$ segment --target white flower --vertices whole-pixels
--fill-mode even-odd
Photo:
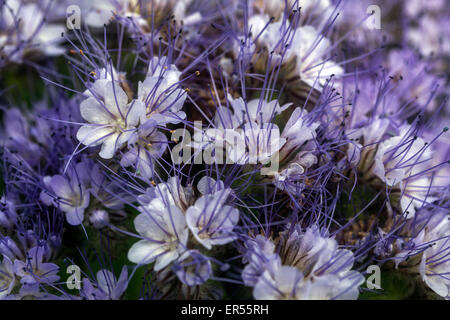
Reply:
[[[185,187],[182,186],[178,177],[170,177],[167,182],[159,183],[156,187],[147,189],[146,194],[138,196],[138,199],[141,205],[145,206],[149,203],[156,198],[160,200],[168,206],[171,205],[176,206],[183,212],[192,204],[193,200],[193,191],[191,186]]]
[[[339,76],[343,74],[343,69],[333,61],[327,60],[325,58],[329,53],[328,51],[331,46],[331,42],[320,34],[313,26],[304,26],[297,29],[291,44],[291,48],[295,49],[295,53],[297,57],[297,69],[302,80],[311,86],[321,91],[321,86],[323,86],[328,78],[332,75]]]
[[[335,275],[330,274],[305,282],[302,293],[303,295],[302,300],[356,300],[359,295],[359,287],[365,280],[361,274],[353,270],[351,273],[347,274],[345,278],[341,278]]]
[[[179,257],[186,249],[189,232],[186,223],[185,217],[180,208],[172,204],[164,203],[161,199],[157,198],[151,201],[148,205],[139,207],[141,212],[134,220],[134,226],[137,231],[144,239],[137,242],[131,247],[128,253],[128,259],[133,262],[139,264],[148,264],[156,260],[154,268],[156,272],[164,268]]]
[[[253,38],[257,37],[257,42],[261,44],[267,48],[269,52],[273,52],[275,61],[279,61],[283,57],[283,63],[287,63],[291,57],[296,57],[297,71],[303,81],[315,89],[320,90],[325,84],[327,79],[332,75],[339,76],[344,73],[343,69],[336,63],[327,59],[331,45],[331,41],[321,35],[319,31],[314,27],[310,25],[306,25],[293,30],[294,34],[291,40],[285,35],[283,39],[283,34],[287,34],[287,30],[291,27],[282,19],[276,22],[268,24],[269,20],[267,15],[254,15],[249,20],[249,26],[251,29]],[[283,56],[282,54],[285,49],[285,44],[289,44]]]
[[[449,296],[450,292],[450,279],[448,275],[450,268],[450,261],[448,258],[450,246],[450,222],[447,210],[433,208],[432,210],[424,209],[419,210],[413,218],[408,219],[408,224],[412,224],[413,228],[410,233],[415,237],[408,241],[401,239],[397,240],[396,247],[397,251],[394,258],[396,269],[401,263],[403,268],[410,268],[412,273],[418,273],[427,286],[428,286],[437,294],[444,298]]]
[[[128,267],[124,266],[118,279],[115,276],[112,272],[106,269],[102,269],[97,272],[96,276],[97,280],[94,286],[88,278],[83,279],[83,287],[82,292],[88,299],[93,300],[119,300],[127,288],[128,284],[128,273],[127,268]]]
[[[425,228],[422,232],[424,232],[424,237],[423,242],[432,244],[423,252],[419,268],[420,274],[424,282],[435,292],[442,297],[446,297],[450,295],[450,279],[449,275],[450,267],[450,261],[448,257],[450,246],[450,222],[447,215],[435,226],[430,229],[429,227]]]
[[[90,215],[89,220],[92,224],[94,228],[99,229],[101,229],[107,226],[110,222],[110,220],[109,215],[107,211],[101,209],[97,209],[97,210],[92,211]]]
[[[90,123],[81,127],[77,133],[77,139],[83,144],[91,147],[95,146],[102,145],[99,155],[105,159],[109,159],[113,157],[117,149],[127,142],[130,137],[137,128],[140,120],[145,111],[143,103],[137,99],[128,104],[128,97],[118,83],[108,81],[101,92],[97,92],[97,97],[90,97],[83,101],[80,106],[80,110],[82,117]]]
[[[318,277],[327,274],[335,274],[343,278],[353,265],[354,260],[353,253],[346,249],[342,249],[338,248],[338,244],[335,239],[322,236],[318,227],[313,226],[307,229],[303,232],[296,228],[285,241],[280,252],[280,255],[284,264],[295,266],[303,272],[306,277]]]
[[[186,245],[188,240],[189,232],[186,222],[185,212],[189,207],[193,201],[193,191],[191,187],[182,187],[177,177],[171,177],[168,181],[157,185],[156,187],[147,189],[146,193],[138,197],[140,214],[134,220],[135,229],[145,239],[139,241],[132,246],[128,253],[128,257],[130,261],[141,264],[147,264],[156,260],[155,268],[156,272],[162,269],[172,262],[178,259],[187,249]]]
[[[233,230],[237,224],[239,219],[239,210],[230,206],[224,204],[228,197],[231,191],[230,189],[224,189],[212,194],[208,194],[201,197],[196,201],[194,205],[188,208],[186,212],[186,218],[187,224],[197,241],[203,245],[206,249],[211,249],[213,245],[222,245],[230,242],[236,239],[236,236]]]
[[[202,17],[201,13],[197,11],[193,12],[194,13],[189,13],[190,9],[189,6],[191,6],[193,2],[193,0],[177,0],[175,3],[173,10],[173,14],[174,14],[176,20],[182,22],[183,26],[189,26],[197,23],[201,21]]]
[[[122,76],[124,77],[124,75],[120,73],[114,68],[108,68],[102,68],[96,71],[95,71],[95,81],[89,84],[89,88],[84,91],[83,95],[87,97],[104,97],[106,89],[107,83],[114,81],[114,85],[121,80]]]
[[[422,12],[439,12],[439,11],[444,9],[445,4],[445,0],[431,0],[424,2],[420,0],[410,0],[409,2],[408,0],[408,5],[404,6],[405,13],[409,16],[412,17],[416,17]]]
[[[275,173],[274,181],[276,186],[282,190],[286,189],[284,182],[294,181],[295,178],[299,178],[305,171],[305,169],[301,164],[296,161],[292,161],[283,169],[279,172]]]
[[[423,139],[410,135],[410,128],[406,126],[400,129],[400,135],[388,139],[379,144],[374,160],[372,172],[385,183],[390,187],[398,186],[402,192],[400,203],[402,209],[408,214],[414,214],[416,208],[420,208],[424,204],[434,200],[428,195],[430,189],[432,189],[430,178],[421,173],[427,169],[427,165],[432,158],[432,152]]]
[[[190,287],[197,286],[202,284],[209,279],[212,273],[211,263],[209,259],[203,255],[197,250],[189,250],[184,253],[178,260],[178,264],[176,267],[176,273],[180,281]]]
[[[364,282],[364,278],[359,272],[351,270],[354,260],[353,253],[348,250],[339,248],[336,240],[321,235],[319,228],[314,226],[302,231],[297,224],[292,230],[289,225],[286,231],[281,234],[275,251],[279,253],[278,259],[273,259],[273,249],[265,244],[268,250],[257,252],[267,260],[259,258],[260,266],[253,266],[250,270],[255,272],[253,278],[245,274],[253,284],[257,278],[253,293],[256,299],[298,299],[302,300],[311,299],[356,299],[359,294],[359,286]]]
[[[195,140],[201,140],[192,144],[194,148],[199,148],[209,149],[209,153],[204,152],[204,159],[211,160],[207,156],[211,155],[211,159],[219,163],[223,163],[224,153],[226,158],[226,163],[251,164],[268,164],[284,144],[286,140],[280,136],[280,132],[278,126],[272,123],[265,123],[243,122],[242,128],[226,128],[220,127],[205,130],[205,134],[199,139],[194,136]],[[211,152],[214,151],[214,156]]]
[[[0,14],[0,18],[5,25],[7,30],[14,35],[6,37],[1,36],[0,43],[0,47],[8,53],[15,53],[12,58],[14,61],[20,61],[20,55],[21,51],[14,48],[22,42],[27,43],[26,50],[36,50],[50,56],[61,55],[66,50],[58,45],[63,41],[61,35],[65,30],[64,25],[44,23],[45,18],[44,13],[38,5],[34,3],[26,3],[16,0],[7,0]],[[15,42],[14,44],[6,42],[6,39]]]
[[[251,164],[261,163],[266,164],[271,161],[272,156],[278,152],[285,143],[287,141],[282,137],[280,137],[279,129],[277,125],[271,123],[267,123],[256,127],[249,124],[245,124],[242,134],[246,146],[247,152],[246,161]],[[233,141],[229,141],[230,146]]]
[[[140,0],[98,0],[94,1],[88,0],[81,0],[79,4],[81,8],[82,14],[84,21],[88,26],[96,28],[103,28],[104,25],[108,25],[113,20],[115,15],[122,17],[126,17],[133,20],[137,25],[144,27],[148,27],[147,23],[138,11],[140,8]],[[160,5],[159,1],[156,0],[151,3],[155,5]],[[70,4],[66,4],[67,7]]]
[[[227,98],[232,108],[229,108],[218,106],[214,119],[214,124],[217,129],[237,129],[244,126],[247,123],[263,125],[271,122],[274,118],[292,105],[292,103],[290,103],[280,106],[278,100],[267,101],[262,99],[252,99],[246,103],[241,97],[235,99],[228,93]]]
[[[92,27],[102,27],[106,24],[109,24],[110,20],[113,18],[114,14],[119,7],[117,1],[107,0],[88,1],[84,0],[82,3],[83,10],[85,14],[83,16],[87,24]]]
[[[428,14],[424,14],[418,21],[418,26],[411,27],[406,30],[406,38],[411,45],[418,50],[423,56],[428,56],[438,52],[448,52],[450,45],[448,39],[448,28],[442,28],[443,23],[446,23],[447,20],[441,21]],[[428,36],[423,37],[424,33]]]
[[[257,235],[254,239],[250,239],[250,240],[246,242],[247,250],[244,260],[249,263],[244,267],[242,274],[242,278],[245,285],[250,286],[255,286],[259,278],[264,272],[265,270],[269,268],[274,264],[275,266],[281,263],[279,255],[275,251],[275,244],[269,239],[261,235]]]
[[[17,215],[15,206],[14,202],[10,200],[4,196],[0,196],[0,226],[5,228],[8,229],[12,229],[15,224],[16,224],[17,220]]]
[[[275,173],[274,182],[277,187],[281,189],[293,192],[302,186],[302,182],[299,180],[306,170],[318,162],[317,157],[312,153],[316,148],[314,141],[316,134],[316,129],[321,125],[317,122],[308,123],[306,117],[308,113],[300,108],[296,108],[292,113],[280,137],[286,141],[282,147],[279,155],[281,164],[294,155],[296,156],[286,164],[285,163],[280,171]]]
[[[153,119],[157,124],[164,125],[167,123],[178,123],[187,116],[181,109],[187,96],[185,91],[179,85],[181,73],[174,64],[169,64],[166,57],[159,58],[155,56],[150,62],[148,72],[146,78],[143,82],[139,82],[138,91],[138,99],[144,103],[146,111],[146,115],[143,119]]]
[[[266,269],[258,280],[254,288],[253,293],[254,298],[258,300],[292,300],[296,299],[300,300],[304,295],[304,290],[303,273],[296,268],[288,266],[276,266],[274,270]]]
[[[121,163],[124,167],[135,165],[136,171],[138,173],[144,177],[150,179],[153,177],[155,162],[163,155],[168,145],[167,137],[162,132],[158,131],[156,127],[148,124],[151,120],[142,125],[129,141],[129,150],[122,156]]]
[[[286,2],[283,0],[256,0],[255,4],[257,8],[269,13],[273,15],[277,15],[283,14],[287,4],[287,10],[293,9],[293,10],[297,9],[297,4],[301,11],[301,18],[306,17],[311,18],[312,15],[321,15],[322,19],[320,20],[327,20],[331,10],[332,12],[333,7],[330,0],[302,0],[301,2],[296,0],[289,0]]]
[[[308,123],[306,117],[308,112],[297,107],[295,108],[286,124],[286,125],[281,135],[282,138],[286,139],[286,143],[283,147],[283,151],[280,156],[283,158],[283,154],[290,153],[295,149],[300,147],[307,141],[315,139],[316,135],[316,130],[321,123],[317,122]]]
[[[336,275],[328,274],[324,276],[308,280],[304,278],[303,274],[299,269],[289,266],[274,265],[273,267],[266,270],[258,280],[254,288],[253,293],[255,299],[262,300],[322,300],[339,299],[352,300],[357,299],[359,292],[358,288],[364,281],[364,277],[357,272],[353,272],[343,279]]]
[[[393,186],[401,183],[406,176],[408,171],[413,168],[409,166],[403,166],[409,163],[414,164],[414,157],[416,161],[419,155],[418,153],[423,146],[424,141],[421,139],[414,141],[407,142],[408,137],[396,136],[386,140],[379,144],[376,155],[375,155],[373,171],[379,178],[389,186]],[[406,160],[406,164],[401,162]],[[403,156],[402,153],[406,153]]]
[[[372,165],[374,154],[377,148],[377,143],[380,141],[387,131],[391,123],[388,119],[376,117],[368,125],[352,130],[348,134],[348,138],[354,141],[348,145],[347,154],[347,160],[354,166],[360,165],[361,170],[365,170]],[[364,163],[360,163],[361,158],[364,158]]]
[[[275,23],[270,22],[269,16],[264,14],[265,15],[254,15],[249,19],[248,24],[250,30],[252,34],[252,38],[257,40],[260,43],[267,47],[269,51],[272,51],[283,46],[281,44],[280,29],[288,27],[282,21],[274,22]]]
[[[198,182],[196,187],[199,192],[203,195],[212,194],[224,189],[224,184],[221,180],[216,181],[216,180],[208,176],[204,176]]]

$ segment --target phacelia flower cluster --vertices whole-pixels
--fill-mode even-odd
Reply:
[[[57,300],[182,299],[344,300],[367,299],[450,299],[450,152],[448,86],[450,46],[446,1],[377,1],[291,0],[107,0],[93,1],[5,0],[0,5],[0,300],[41,299]]]

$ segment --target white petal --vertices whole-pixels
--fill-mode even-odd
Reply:
[[[156,263],[154,267],[155,272],[156,271],[159,271],[164,268],[168,265],[173,261],[178,258],[179,255],[177,251],[170,251],[160,256],[156,259]]]
[[[127,107],[128,101],[128,97],[121,87],[116,81],[113,85],[112,81],[106,84],[106,89],[105,104],[110,112],[114,114],[117,118],[126,117]]]
[[[146,114],[145,106],[143,102],[138,100],[134,100],[134,101],[130,103],[130,107],[127,115],[126,116],[127,127],[129,128],[132,127],[136,127],[141,119],[145,119],[145,112]]]
[[[99,155],[104,159],[111,159],[114,155],[117,148],[121,146],[117,145],[116,144],[119,135],[118,133],[114,133],[104,139]]]
[[[111,122],[111,116],[105,109],[105,107],[100,104],[94,97],[91,97],[81,102],[80,107],[80,112],[83,118],[90,123],[95,124],[107,124]]]
[[[66,216],[67,222],[71,225],[76,226],[82,224],[84,217],[84,210],[83,210],[79,208],[73,208],[72,211],[66,212]]]
[[[77,135],[77,139],[83,144],[92,147],[102,144],[105,138],[109,136],[115,130],[111,127],[97,126],[83,126],[78,129]]]
[[[165,212],[161,214],[156,214],[148,209],[147,211],[140,214],[135,218],[134,223],[135,228],[138,233],[143,236],[150,239],[159,241],[163,241],[168,235],[164,232],[166,228],[165,223],[162,219],[162,216]]]
[[[141,240],[132,245],[128,253],[128,259],[132,262],[138,264],[147,264],[152,262],[155,258],[155,257],[164,252],[164,248],[160,244],[154,243],[145,240]]]

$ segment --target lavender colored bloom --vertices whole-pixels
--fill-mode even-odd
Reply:
[[[144,111],[144,106],[140,101],[136,100],[128,103],[128,97],[118,83],[110,81],[102,84],[97,97],[90,97],[82,102],[80,106],[80,110],[82,117],[90,123],[81,127],[77,133],[77,139],[83,144],[91,147],[101,145],[102,147],[99,155],[105,159],[109,159],[113,157],[117,149],[127,142],[133,133],[137,128]]]
[[[196,187],[197,189],[202,195],[213,194],[221,190],[225,189],[223,181],[217,180],[219,181],[217,181],[212,178],[208,176],[203,176],[198,182]]]
[[[270,240],[261,235],[257,235],[254,239],[249,239],[246,243],[247,248],[246,251],[245,258],[248,262],[242,272],[242,277],[245,285],[250,286],[255,286],[257,281],[266,269],[270,268],[270,265],[273,264],[277,265],[280,264],[280,260],[279,256],[275,252],[275,244]]]
[[[160,125],[164,125],[168,123],[177,123],[184,119],[186,115],[181,109],[186,98],[186,92],[179,87],[180,77],[181,73],[174,64],[170,64],[167,57],[154,57],[149,63],[146,79],[142,82],[139,82],[138,93],[138,98],[145,106],[145,115],[142,119],[151,119]]]
[[[4,236],[0,241],[0,253],[4,256],[8,257],[11,261],[13,261],[18,258],[19,259],[24,259],[24,255],[21,250],[17,244],[14,240],[7,236]]]
[[[77,298],[75,297],[59,296],[52,294],[40,289],[40,285],[34,284],[36,285],[23,285],[17,294],[12,294],[7,297],[7,300],[62,300],[67,299],[74,300]]]
[[[411,132],[409,127],[404,127],[400,129],[400,135],[386,140],[379,145],[376,153],[374,159],[373,173],[389,186],[399,185],[401,189],[404,193],[400,200],[402,209],[410,214],[414,214],[415,208],[421,207],[423,203],[433,201],[432,197],[429,197],[429,190],[431,186],[431,180],[425,175],[420,175],[426,168],[426,162],[430,160],[432,156],[432,151],[421,138],[412,137],[408,132]]]
[[[296,29],[287,23],[285,17],[274,23],[270,23],[268,15],[254,15],[249,20],[249,24],[252,29],[252,34],[256,37],[258,42],[270,52],[277,52],[274,59],[286,63],[296,63],[295,71],[298,76],[309,85],[319,90],[325,85],[326,79],[333,75],[339,76],[343,74],[343,70],[340,66],[333,62],[324,58],[326,56],[331,45],[330,41],[321,35],[315,27],[310,25],[303,26]],[[286,34],[284,39],[280,38],[280,34]],[[294,35],[288,35],[291,31]],[[287,42],[285,51],[285,44],[282,42]]]
[[[434,209],[430,211],[426,210],[421,210],[416,213],[416,219],[410,219],[410,228],[409,232],[414,235],[407,243],[399,241],[394,259],[397,268],[400,265],[412,271],[419,273],[424,283],[440,296],[445,297],[449,296],[450,284],[447,274],[449,269],[449,260],[447,259],[450,237],[450,224],[447,211]]]
[[[110,222],[109,214],[104,210],[99,209],[101,210],[94,210],[91,214],[89,218],[89,220],[96,229],[100,229],[106,227]]]
[[[134,222],[135,230],[144,238],[133,245],[128,252],[128,259],[133,262],[139,264],[147,264],[156,260],[155,269],[157,272],[179,257],[186,247],[188,238],[188,231],[184,215],[180,208],[164,199],[156,198],[146,205],[140,207],[141,213],[135,218]]]
[[[201,285],[210,278],[212,273],[211,262],[206,257],[196,250],[191,250],[185,252],[177,261],[174,267],[177,275],[180,281],[190,287]]]
[[[110,212],[120,213],[120,211],[128,201],[130,201],[131,197],[128,193],[121,188],[116,182],[112,181],[106,172],[104,172],[100,166],[94,163],[91,168],[89,165],[89,179],[90,193],[95,199],[99,204]]]
[[[8,62],[12,62],[21,63],[24,55],[36,51],[45,55],[54,56],[63,54],[66,50],[59,45],[62,41],[61,34],[65,30],[62,24],[52,23],[47,23],[45,17],[48,12],[48,8],[41,7],[43,1],[37,1],[33,3],[17,0],[7,0],[0,7],[0,57]]]
[[[39,147],[39,143],[44,141],[35,141],[32,131],[24,114],[17,109],[12,109],[5,112],[4,125],[4,131],[1,138],[3,144],[13,152],[17,152],[28,163],[33,166],[39,162],[42,152]]]
[[[230,189],[225,189],[215,193],[203,196],[196,200],[195,204],[189,207],[186,212],[186,222],[195,239],[207,249],[211,249],[213,245],[222,245],[230,242],[236,239],[236,236],[233,230],[238,222],[239,218],[239,211],[231,206],[224,205],[231,191]]]
[[[356,299],[358,295],[358,291],[348,289],[363,283],[363,279],[359,278],[356,282],[354,279],[350,280],[343,280],[334,275],[327,275],[312,281],[304,281],[302,273],[297,268],[286,266],[280,266],[273,268],[276,270],[266,270],[256,284],[253,292],[255,299],[270,300],[318,300],[341,299],[345,300]],[[350,293],[341,294],[347,291]]]
[[[265,0],[151,0],[50,1],[7,0],[0,3],[0,116],[2,124],[0,135],[0,299],[87,299],[91,300],[146,299],[241,299],[253,294],[254,299],[348,299],[449,298],[449,197],[448,72],[447,14],[442,0],[431,0],[419,7],[417,1]],[[381,268],[381,285],[374,276],[374,289],[363,279],[377,266]],[[73,284],[83,284],[79,289],[58,281],[65,267]],[[77,19],[78,8],[81,14],[81,25],[69,25]],[[133,273],[123,262],[128,259],[134,264]]]
[[[413,26],[406,31],[406,40],[423,55],[428,56],[438,53],[448,54],[450,50],[450,42],[448,39],[448,20],[444,15],[441,19],[437,19],[427,14],[426,14],[419,19],[418,26]],[[427,34],[427,37],[423,37],[422,34]]]
[[[395,50],[389,53],[387,60],[387,64],[391,73],[397,89],[393,96],[403,102],[408,103],[414,102],[414,103],[426,106],[430,111],[436,108],[436,102],[434,101],[428,102],[431,94],[445,83],[443,79],[434,74],[430,73],[430,70],[436,69],[436,63],[420,59],[415,52],[413,52],[409,49],[405,49],[401,50]]]
[[[296,149],[300,147],[306,142],[315,138],[316,134],[316,130],[320,124],[319,122],[314,122],[310,124],[307,123],[307,112],[299,108],[295,108],[286,124],[281,136],[286,139],[286,144],[282,146],[285,153],[289,153]],[[279,156],[283,157],[282,155]]]
[[[32,247],[28,252],[26,261],[16,260],[14,262],[14,272],[17,276],[21,278],[20,282],[25,285],[31,285],[40,283],[49,284],[53,283],[59,280],[59,276],[57,274],[59,271],[59,267],[52,263],[48,263],[44,262],[44,255],[46,249],[43,247]]]
[[[89,192],[87,189],[88,176],[87,170],[84,163],[79,163],[70,168],[66,175],[56,175],[51,177],[49,176],[44,177],[44,183],[47,190],[41,192],[40,200],[47,205],[52,205],[58,208],[65,213],[68,223],[72,225],[78,225],[82,223],[84,218],[84,210],[88,207],[90,199]]]
[[[145,178],[151,179],[154,174],[155,163],[164,153],[168,145],[167,137],[155,127],[151,119],[142,125],[134,135],[130,138],[129,142],[130,148],[122,157],[121,164],[126,167],[134,165],[138,173],[142,175]]]
[[[111,271],[106,269],[102,269],[97,272],[96,279],[93,284],[88,278],[83,278],[83,288],[80,294],[85,298],[89,300],[119,300],[124,293],[127,288],[128,284],[128,273],[127,268],[128,267],[124,266],[120,274],[119,278],[116,278]]]
[[[319,228],[313,226],[304,231],[297,226],[289,227],[281,234],[277,242],[277,247],[261,237],[257,240],[260,244],[250,249],[250,262],[243,272],[243,278],[247,285],[255,286],[253,293],[256,299],[356,299],[359,294],[358,288],[365,279],[358,271],[351,270],[354,260],[352,251],[344,249],[339,249],[337,243],[334,239],[323,236]]]

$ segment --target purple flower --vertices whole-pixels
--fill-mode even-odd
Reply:
[[[185,252],[177,261],[174,266],[175,271],[178,278],[182,283],[190,287],[197,286],[201,285],[209,279],[212,273],[211,263],[209,259],[196,250],[191,250]]]
[[[424,283],[441,297],[448,297],[450,288],[450,282],[448,278],[448,271],[450,267],[450,262],[448,258],[448,252],[450,249],[450,222],[448,218],[448,212],[441,209],[434,209],[430,210],[422,209],[416,213],[415,219],[409,219],[406,230],[413,237],[407,242],[401,240],[397,241],[397,248],[394,260],[397,267],[400,265],[410,271],[419,273]]]
[[[186,247],[189,233],[184,214],[179,207],[169,202],[165,202],[161,199],[155,198],[148,204],[140,207],[141,213],[134,219],[134,225],[137,232],[142,236],[143,240],[140,240],[131,247],[128,253],[128,259],[133,262],[139,264],[147,264],[157,260],[154,268],[157,272],[162,269],[179,257]]]
[[[144,113],[144,106],[140,101],[136,100],[128,103],[128,97],[118,83],[110,81],[104,83],[102,88],[97,92],[98,96],[94,97],[90,97],[82,102],[80,106],[80,110],[82,117],[90,123],[81,127],[77,133],[77,139],[83,144],[91,147],[101,145],[103,145],[99,154],[103,159],[109,159],[113,157],[117,149],[127,142],[133,133],[138,127],[140,120]]]
[[[254,287],[253,295],[257,299],[298,299],[302,300],[315,299],[356,299],[359,294],[358,288],[365,279],[359,272],[351,270],[354,260],[353,253],[348,250],[338,248],[337,242],[332,238],[328,238],[322,235],[320,230],[317,226],[313,226],[303,231],[297,226],[288,226],[287,230],[280,234],[276,247],[271,241],[260,236],[256,240],[258,244],[250,247],[248,255],[249,263],[244,269],[243,278],[246,284]]]
[[[149,66],[145,80],[139,83],[138,92],[138,98],[145,106],[146,114],[142,119],[150,119],[154,121],[159,125],[164,125],[168,123],[178,123],[186,117],[185,113],[181,110],[187,95],[185,91],[180,88],[180,77],[181,73],[174,64],[170,64],[168,57],[153,57],[149,63]]]
[[[0,7],[0,44],[0,64],[4,60],[11,62],[21,63],[25,54],[36,52],[50,56],[55,56],[63,54],[66,50],[60,46],[62,40],[61,35],[65,30],[62,24],[52,23],[48,23],[46,19],[50,6],[44,5],[39,1],[33,3],[17,0],[6,0]]]
[[[90,199],[87,187],[88,176],[87,170],[84,163],[77,163],[74,167],[70,167],[66,175],[57,175],[44,177],[44,183],[47,190],[41,192],[40,200],[47,205],[52,205],[58,208],[66,214],[66,218],[69,224],[74,225],[78,225],[82,223],[84,218],[84,210],[88,207]]]
[[[228,205],[224,205],[231,191],[230,189],[225,189],[212,194],[205,195],[196,200],[195,204],[189,207],[186,212],[186,221],[189,228],[196,240],[206,248],[211,249],[213,245],[223,245],[236,239],[236,235],[233,230],[236,226],[239,220],[239,210]]]
[[[85,298],[89,300],[119,300],[124,293],[128,286],[128,273],[127,268],[125,265],[122,269],[118,280],[111,271],[106,269],[102,269],[97,272],[96,279],[93,284],[88,278],[83,278],[83,287],[81,291],[81,295]]]
[[[275,254],[275,244],[270,240],[261,235],[257,235],[254,239],[250,238],[246,243],[247,249],[246,247],[245,259],[248,262],[242,272],[242,277],[245,285],[254,287],[259,278],[264,272],[266,269],[270,268],[270,265],[274,264],[276,265],[280,263],[280,258],[276,252]]]
[[[20,282],[25,285],[30,285],[42,283],[45,284],[52,284],[60,279],[57,273],[59,272],[59,268],[56,264],[44,262],[44,256],[46,249],[43,247],[34,247],[29,250],[27,254],[26,261],[22,261],[17,259],[14,262],[14,272],[17,276],[21,278]]]
[[[167,137],[162,132],[157,130],[157,127],[153,125],[152,120],[147,120],[130,139],[129,142],[130,148],[126,153],[122,155],[121,164],[126,167],[134,165],[137,172],[145,178],[149,179],[153,178],[155,165],[158,160],[163,154],[167,148],[168,144]]]

